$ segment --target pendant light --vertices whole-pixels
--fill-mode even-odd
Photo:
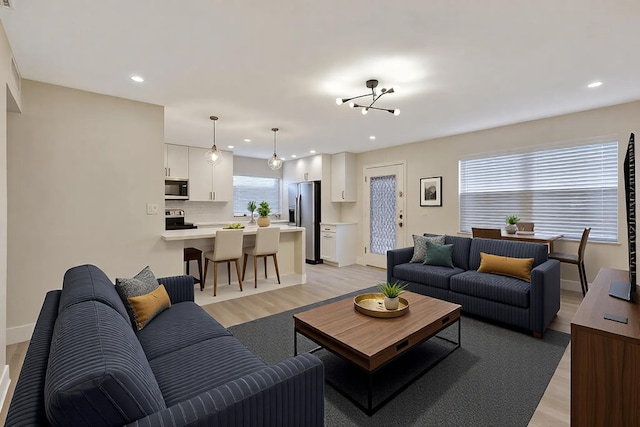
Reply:
[[[209,164],[214,166],[220,164],[223,158],[222,153],[217,149],[216,142],[216,122],[219,118],[216,116],[210,116],[210,118],[213,122],[213,145],[210,150],[208,150],[205,154],[206,159]]]
[[[271,169],[273,170],[277,170],[281,168],[282,166],[283,160],[277,156],[276,151],[276,134],[279,129],[277,128],[273,128],[271,129],[274,133],[274,149],[273,156],[268,160],[268,164]]]

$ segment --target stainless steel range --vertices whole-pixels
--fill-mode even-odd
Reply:
[[[184,219],[184,210],[178,209],[166,209],[165,212],[165,230],[170,230],[193,229],[198,227],[192,223],[186,223]]]

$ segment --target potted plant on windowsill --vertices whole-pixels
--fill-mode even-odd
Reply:
[[[268,216],[270,212],[270,208],[268,203],[266,201],[262,201],[258,207],[257,206],[257,211],[259,215],[257,222],[259,227],[266,227],[270,225],[270,220]]]
[[[400,283],[396,282],[392,284],[387,282],[384,282],[377,285],[380,290],[384,296],[384,305],[387,310],[397,310],[399,305],[399,295],[404,292],[404,288],[408,285],[407,284],[401,285]]]
[[[506,222],[505,231],[509,234],[514,234],[516,233],[518,229],[517,224],[520,220],[520,218],[515,215],[511,215],[506,218]]]

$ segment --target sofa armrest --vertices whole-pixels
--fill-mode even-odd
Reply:
[[[306,426],[324,426],[324,374],[322,362],[314,355],[305,353],[247,375],[185,401],[174,405],[128,425],[131,426],[192,426],[196,425],[250,427],[273,426],[289,427]]]
[[[163,284],[170,298],[171,303],[174,304],[187,301],[194,302],[194,279],[192,276],[182,275],[180,276],[175,276],[159,278],[157,279],[160,284]]]
[[[391,283],[393,275],[393,267],[396,265],[407,263],[410,261],[413,256],[413,251],[414,249],[412,245],[411,247],[407,247],[398,249],[390,250],[387,251],[387,282]]]
[[[544,332],[560,308],[560,262],[556,260],[548,260],[531,270],[531,328],[534,334],[541,336]]]
[[[49,423],[46,416],[44,402],[45,380],[49,357],[50,347],[54,328],[58,314],[58,309],[61,291],[57,290],[47,293],[33,332],[8,412],[5,426],[48,426]]]

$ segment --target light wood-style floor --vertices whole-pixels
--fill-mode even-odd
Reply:
[[[307,265],[307,284],[292,286],[278,290],[208,305],[203,308],[224,326],[228,327],[331,298],[369,287],[386,279],[386,270],[356,265],[339,268],[328,265]],[[568,347],[529,425],[533,427],[544,426],[570,427],[570,351]],[[7,346],[7,363],[10,367],[11,381],[9,393],[0,413],[0,425],[4,425],[9,404],[28,346],[27,342]],[[582,299],[581,293],[562,291],[560,312],[550,327],[563,332],[570,333],[570,322]]]

